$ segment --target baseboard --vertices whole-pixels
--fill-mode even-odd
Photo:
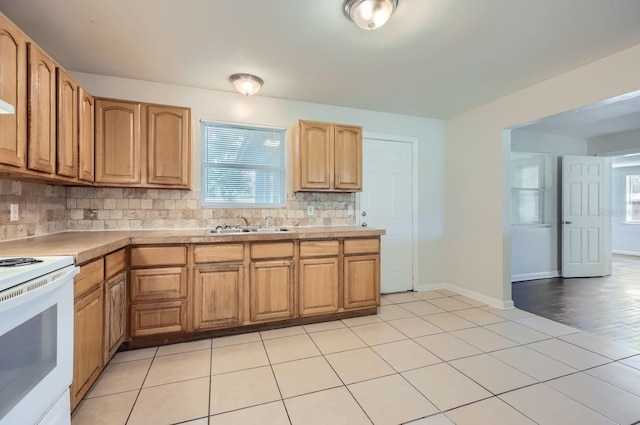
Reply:
[[[556,270],[556,271],[545,272],[533,273],[514,275],[512,275],[511,281],[516,282],[541,279],[558,277],[560,276],[560,272]]]
[[[616,249],[612,250],[613,255],[614,254],[617,254],[633,256],[640,256],[640,252],[633,251],[615,250]]]
[[[470,290],[447,283],[438,283],[434,284],[425,284],[417,286],[414,290],[417,291],[422,291],[442,289],[447,289],[486,304],[495,308],[504,310],[514,308],[514,304],[512,300],[505,301],[486,296]]]

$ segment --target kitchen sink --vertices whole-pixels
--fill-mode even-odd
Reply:
[[[251,227],[246,227],[244,228],[224,228],[210,229],[206,231],[205,235],[231,235],[251,233],[270,233],[285,232],[290,231],[290,229],[281,227],[271,227],[267,228]]]

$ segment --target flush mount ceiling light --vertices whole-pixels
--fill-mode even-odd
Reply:
[[[261,78],[250,74],[234,74],[229,77],[229,80],[235,87],[239,92],[247,96],[253,95],[257,93],[260,89],[264,82]]]
[[[353,21],[357,25],[361,28],[368,30],[373,30],[382,26],[386,23],[397,7],[398,0],[346,0],[344,4],[344,11],[347,17]]]
[[[0,114],[14,114],[15,110],[14,106],[0,99]]]

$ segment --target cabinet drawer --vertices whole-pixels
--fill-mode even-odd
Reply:
[[[168,302],[148,303],[145,304],[132,305],[130,309],[131,327],[130,331],[132,337],[140,337],[159,334],[183,332],[186,331],[187,316],[186,301],[172,301]]]
[[[104,258],[100,258],[91,262],[81,266],[79,274],[75,276],[74,285],[74,296],[76,299],[89,291],[104,280]]]
[[[300,257],[306,258],[313,257],[331,256],[335,256],[339,255],[339,243],[336,239],[331,241],[310,241],[300,242]]]
[[[194,249],[194,259],[195,263],[207,263],[230,262],[234,262],[243,261],[244,257],[244,248],[243,244],[221,244],[219,245],[212,245],[196,246]]]
[[[185,267],[177,267],[174,268],[132,270],[130,283],[131,287],[130,298],[131,302],[151,301],[186,298],[187,294],[187,271]]]
[[[375,254],[379,253],[380,247],[380,243],[379,239],[375,238],[376,239],[348,239],[344,241],[344,255],[356,254],[360,254],[371,253]]]
[[[187,261],[187,250],[185,246],[164,246],[162,247],[136,247],[131,249],[131,267],[162,266],[185,265]]]
[[[254,259],[281,258],[289,258],[293,257],[293,242],[279,242],[277,243],[255,243],[251,245],[251,258]]]
[[[126,248],[124,248],[109,254],[105,258],[105,278],[108,278],[118,273],[126,268]]]

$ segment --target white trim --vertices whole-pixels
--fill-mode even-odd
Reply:
[[[410,143],[412,147],[412,186],[413,191],[412,198],[412,227],[413,231],[412,240],[412,262],[413,266],[412,275],[412,287],[415,291],[419,281],[419,258],[418,254],[419,226],[419,211],[418,207],[419,203],[419,191],[418,186],[419,182],[418,169],[418,155],[419,139],[415,137],[392,135],[379,133],[363,132],[363,139],[381,140],[385,141],[394,142]],[[360,206],[360,193],[357,193],[355,204],[356,223],[359,227],[361,221]]]
[[[613,254],[617,254],[633,256],[640,256],[640,252],[635,251],[631,251],[619,250],[613,249],[612,252]]]
[[[442,282],[444,283],[428,284],[420,285],[415,291],[422,291],[442,289],[447,289],[488,305],[495,308],[503,310],[515,308],[514,303],[512,300],[505,301],[486,296],[482,294],[450,284]]]
[[[559,277],[561,273],[557,270],[555,271],[541,272],[512,275],[511,280],[513,282],[517,282],[524,281],[542,279]]]

